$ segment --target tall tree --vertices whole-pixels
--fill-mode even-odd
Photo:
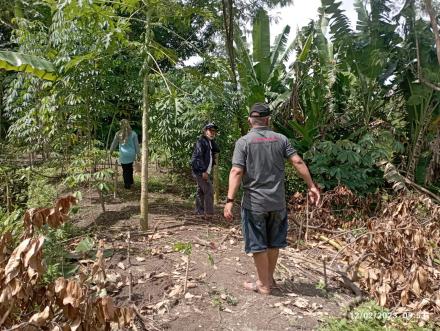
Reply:
[[[150,77],[149,79],[150,64],[149,66],[150,60],[148,50],[150,46],[151,30],[151,13],[149,9],[146,10],[145,31],[145,36],[144,47],[146,48],[143,71],[143,93],[142,116],[142,150],[141,191],[140,208],[141,212],[140,219],[141,228],[144,230],[148,230],[148,184],[149,144],[148,134],[149,114],[150,103],[149,102],[150,96],[149,85]]]

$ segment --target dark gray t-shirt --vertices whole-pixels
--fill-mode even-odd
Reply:
[[[285,160],[296,153],[289,141],[284,135],[277,133],[266,127],[253,128],[247,135],[242,137],[236,142],[231,165],[243,168],[245,171],[242,179],[243,195],[242,206],[250,210],[263,212],[283,210],[286,206],[285,197],[284,176]]]

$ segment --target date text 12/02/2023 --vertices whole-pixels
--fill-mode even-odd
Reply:
[[[380,319],[384,320],[397,318],[412,319],[418,319],[425,320],[430,317],[428,312],[403,312],[398,314],[394,312],[388,311],[355,311],[350,313],[351,319],[360,319],[364,320],[373,319]]]

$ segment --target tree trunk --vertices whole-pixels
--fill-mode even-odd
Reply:
[[[217,154],[215,154],[215,165],[213,171],[213,176],[214,196],[214,204],[217,205],[218,205],[220,199],[220,195],[219,176],[219,169],[218,165],[219,159],[219,155]]]
[[[4,124],[3,119],[3,92],[4,80],[4,76],[5,75],[1,74],[0,85],[0,143],[3,139]]]
[[[238,92],[238,85],[236,73],[235,55],[234,50],[233,44],[234,36],[234,26],[233,21],[234,15],[233,0],[222,0],[223,20],[225,35],[225,46],[227,51],[233,85],[234,92]],[[246,128],[246,124],[243,118],[240,113],[240,104],[237,99],[235,106],[236,106],[236,116],[239,128],[242,135],[245,135],[247,131]]]
[[[425,0],[426,11],[428,12],[430,19],[431,23],[431,27],[432,27],[435,39],[436,48],[436,52],[439,65],[440,65],[440,37],[439,30],[437,22],[437,14],[436,14],[434,9],[432,6],[432,1],[430,0]]]
[[[140,212],[141,210],[140,220],[141,230],[148,230],[148,157],[149,159],[148,150],[148,128],[149,106],[149,63],[148,54],[145,54],[143,89],[143,101],[142,124],[142,151],[141,174],[141,189]],[[149,12],[147,12],[147,16],[145,28],[145,43],[144,47],[148,47],[150,39],[150,19]]]
[[[422,149],[426,139],[426,132],[430,124],[432,118],[433,110],[437,108],[438,104],[433,105],[430,103],[423,112],[424,117],[421,121],[419,131],[416,137],[414,146],[409,157],[408,167],[407,170],[408,178],[413,181],[415,180],[415,174],[417,166],[419,162],[422,151]]]
[[[425,185],[428,185],[436,181],[440,178],[440,128],[438,128],[437,131],[437,136],[430,144],[430,146],[432,154],[431,160],[428,167],[427,174],[425,181]]]

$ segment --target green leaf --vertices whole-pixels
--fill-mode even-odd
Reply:
[[[306,59],[310,50],[313,40],[313,36],[311,33],[307,38],[307,39],[301,52],[298,57],[298,61],[300,62],[304,62]]]
[[[193,244],[189,243],[178,242],[173,245],[173,249],[174,251],[178,251],[186,255],[190,255],[192,250],[192,245]]]
[[[279,63],[283,61],[282,56],[280,58],[280,54],[284,53],[284,52],[286,48],[287,39],[290,32],[290,26],[286,25],[283,30],[281,34],[278,35],[275,39],[275,44],[271,53],[271,65],[270,72],[271,74],[274,70],[274,69]]]
[[[68,264],[63,266],[63,275],[66,279],[67,278],[74,276],[77,272],[79,268],[79,265],[72,264]]]
[[[215,263],[213,258],[211,254],[209,253],[207,253],[209,262],[210,262],[210,263],[212,267]]]
[[[54,81],[56,78],[55,69],[54,65],[50,62],[46,60],[32,55],[28,55],[9,51],[0,51],[0,69],[5,69],[5,70],[21,72],[26,72],[45,80]]]
[[[93,248],[95,243],[94,242],[90,237],[86,237],[85,239],[81,240],[75,249],[75,252],[80,253],[85,253],[91,251]]]
[[[252,39],[253,37],[253,59],[258,65],[258,67],[256,66],[255,70],[259,81],[265,83],[268,79],[270,71],[270,29],[269,18],[267,13],[264,9],[260,8],[257,12],[253,22]]]

